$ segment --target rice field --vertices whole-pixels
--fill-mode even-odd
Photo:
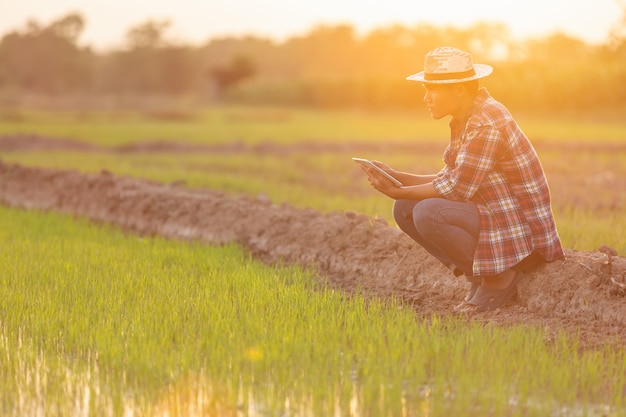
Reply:
[[[190,114],[189,121],[152,120],[135,113],[21,112],[19,117],[0,119],[0,135],[39,135],[44,138],[69,139],[98,148],[89,151],[72,149],[34,149],[3,151],[0,147],[0,159],[27,165],[96,172],[105,169],[119,175],[135,176],[163,182],[184,181],[188,187],[204,187],[238,194],[265,195],[274,201],[326,211],[352,210],[392,221],[389,201],[372,190],[350,158],[358,156],[381,160],[401,170],[422,173],[437,172],[442,165],[441,156],[447,141],[448,129],[446,121],[435,121],[409,113],[325,112],[321,111],[250,108],[218,108]],[[602,245],[613,247],[620,253],[626,253],[626,241],[614,230],[626,230],[626,125],[620,118],[599,121],[592,119],[551,119],[521,117],[518,121],[536,145],[550,183],[556,220],[565,246],[572,249],[593,250]],[[181,149],[155,149],[119,152],[120,147],[155,144],[168,144]],[[206,146],[205,151],[184,148],[188,146]]]
[[[416,318],[411,308],[396,300],[376,300],[342,294],[319,285],[310,271],[294,267],[271,267],[257,262],[237,246],[216,247],[128,235],[116,229],[53,213],[28,212],[0,207],[1,272],[0,277],[0,414],[10,416],[36,415],[133,416],[452,416],[465,415],[522,416],[620,416],[626,412],[626,353],[623,347],[581,349],[574,334],[551,337],[540,328],[521,325],[508,329],[447,317]],[[0,121],[0,134],[37,134],[47,138],[70,138],[102,148],[96,151],[34,149],[0,150],[2,161],[91,172],[107,169],[118,175],[130,175],[166,182],[184,180],[189,187],[207,187],[233,193],[264,194],[274,200],[325,211],[350,210],[389,218],[390,202],[370,190],[350,156],[376,158],[410,171],[438,169],[447,131],[445,123],[414,119],[409,115],[324,114],[319,112],[246,109],[212,109],[190,122],[149,121],[135,115],[25,113],[23,121]],[[552,190],[557,224],[566,247],[589,251],[605,243],[626,254],[626,243],[618,230],[625,230],[626,125],[618,122],[570,122],[530,120],[525,130],[540,143],[538,147]],[[116,152],[114,147],[159,140],[175,144],[215,145],[242,142],[238,151]],[[424,146],[411,153],[395,150],[411,141]],[[311,152],[311,143],[323,145]]]
[[[411,310],[395,300],[379,301],[347,296],[315,285],[311,272],[292,267],[270,267],[253,261],[236,246],[214,247],[127,235],[116,229],[92,224],[63,215],[0,208],[1,261],[4,268],[1,281],[0,406],[1,415],[178,416],[279,416],[401,416],[484,415],[529,416],[618,415],[625,410],[626,358],[622,349],[579,350],[573,337],[564,334],[550,341],[541,329],[522,326],[507,329],[434,316],[418,322]]]

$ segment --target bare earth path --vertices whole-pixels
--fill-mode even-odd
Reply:
[[[0,203],[12,207],[63,212],[118,226],[136,233],[162,236],[174,239],[191,239],[217,245],[232,242],[240,244],[256,257],[268,263],[284,262],[317,268],[320,278],[330,285],[350,293],[357,290],[373,296],[388,297],[394,295],[412,304],[418,316],[453,314],[451,308],[463,298],[467,285],[463,279],[455,278],[435,260],[396,228],[382,221],[351,212],[326,214],[310,209],[298,209],[285,204],[275,205],[266,199],[231,196],[208,190],[191,189],[114,175],[110,173],[87,174],[70,171],[26,167],[0,162]],[[519,285],[519,298],[502,309],[489,313],[473,314],[466,319],[499,325],[521,324],[542,326],[552,337],[562,330],[580,334],[585,347],[606,343],[626,344],[626,258],[603,252],[581,252],[566,250],[566,260],[550,263],[530,272],[527,279]]]

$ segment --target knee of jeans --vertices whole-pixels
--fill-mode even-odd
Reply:
[[[413,207],[415,205],[415,201],[405,200],[395,200],[393,206],[392,212],[395,220],[398,224],[405,222],[410,218],[412,213]]]
[[[417,229],[423,232],[427,232],[437,226],[437,224],[441,222],[441,218],[438,201],[435,199],[427,199],[419,202],[413,209],[412,215],[414,224]]]

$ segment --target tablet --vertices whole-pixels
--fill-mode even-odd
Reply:
[[[396,186],[401,187],[404,185],[397,179],[389,174],[385,171],[369,160],[361,158],[355,158],[357,157],[351,159],[357,163],[362,164],[363,164],[375,169],[386,177],[393,182]]]

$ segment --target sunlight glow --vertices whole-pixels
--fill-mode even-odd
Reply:
[[[173,38],[188,42],[200,43],[217,36],[252,34],[282,39],[309,31],[314,25],[348,23],[361,32],[396,23],[409,26],[425,22],[437,25],[468,26],[477,22],[502,22],[509,26],[514,37],[539,37],[558,30],[590,42],[603,42],[607,37],[609,32],[619,21],[624,11],[618,0],[552,0],[548,2],[541,0],[527,0],[523,2],[513,2],[506,0],[442,0],[435,2],[408,0],[386,0],[383,8],[378,0],[347,0],[339,2],[331,0],[320,0],[313,2],[295,2],[291,0],[181,0],[174,2],[167,0],[57,0],[53,2],[43,2],[36,0],[23,0],[1,8],[0,35],[24,26],[29,18],[45,24],[72,11],[82,12],[87,22],[82,42],[98,47],[110,47],[121,44],[128,28],[151,19],[169,19],[172,23],[170,34]]]

